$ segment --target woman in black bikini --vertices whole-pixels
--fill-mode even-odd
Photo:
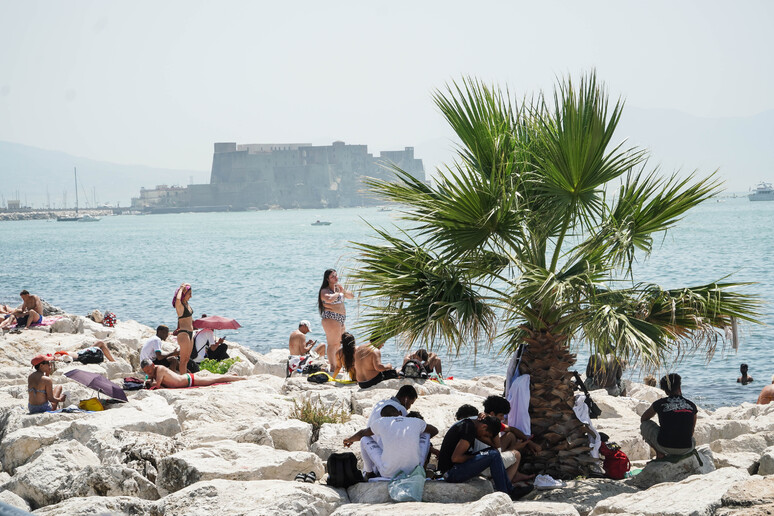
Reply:
[[[337,363],[336,355],[341,345],[342,334],[346,331],[345,323],[346,315],[344,300],[354,298],[353,293],[341,286],[335,269],[327,269],[324,274],[323,282],[318,295],[318,308],[322,319],[321,324],[326,336],[329,367],[333,370]]]
[[[173,307],[176,309],[178,317],[177,340],[179,347],[179,374],[186,374],[188,362],[193,348],[193,312],[188,303],[192,294],[191,284],[183,283],[177,290],[173,298]]]

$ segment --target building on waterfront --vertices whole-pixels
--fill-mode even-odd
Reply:
[[[187,188],[179,186],[158,185],[152,189],[141,188],[140,193],[140,197],[132,198],[131,203],[132,209],[141,210],[149,208],[186,206],[190,204],[189,192]]]
[[[307,208],[340,207],[374,205],[380,202],[367,192],[364,182],[365,177],[391,179],[395,177],[392,167],[396,166],[424,182],[425,176],[422,160],[415,158],[413,146],[400,151],[383,151],[377,158],[369,153],[366,145],[349,145],[338,141],[328,146],[316,146],[306,143],[258,144],[215,143],[210,183],[189,185],[184,192],[171,195],[168,188],[159,186],[154,190],[142,190],[140,198],[133,199],[132,204],[138,208],[169,207],[204,207],[221,208],[227,205],[230,209]]]

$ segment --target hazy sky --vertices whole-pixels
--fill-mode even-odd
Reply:
[[[431,100],[431,92],[465,73],[508,86],[520,95],[552,87],[557,76],[595,69],[614,94],[626,96],[628,105],[646,109],[673,109],[699,116],[746,117],[774,108],[774,71],[770,56],[774,44],[773,2],[665,1],[558,2],[550,1],[308,1],[54,1],[0,1],[0,139],[107,161],[209,171],[214,141],[261,142],[307,142],[326,145],[335,140],[368,145],[372,153],[451,136]]]

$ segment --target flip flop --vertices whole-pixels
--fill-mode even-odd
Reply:
[[[306,474],[302,473],[298,473],[295,477],[294,480],[300,482],[306,482]]]
[[[304,481],[308,483],[315,483],[317,479],[316,474],[312,471],[305,475]]]

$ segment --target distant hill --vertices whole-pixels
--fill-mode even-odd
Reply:
[[[661,165],[663,175],[680,169],[683,174],[697,169],[701,175],[707,175],[717,168],[728,192],[742,192],[762,180],[774,182],[774,111],[768,111],[751,117],[729,118],[702,118],[671,110],[647,110],[626,106],[618,129],[616,143],[627,137],[627,146],[637,145],[651,150],[651,166]],[[432,176],[439,165],[452,159],[453,142],[445,137],[416,143],[416,157],[423,159],[427,174]]]
[[[73,174],[73,167],[77,167],[79,186],[79,203],[81,207],[93,206],[95,194],[97,203],[115,205],[128,206],[131,198],[138,196],[141,187],[151,188],[159,184],[188,185],[192,178],[195,183],[209,183],[209,171],[176,170],[156,168],[140,165],[122,165],[73,156],[63,152],[46,150],[9,142],[0,142],[0,206],[4,206],[3,201],[16,198],[17,190],[22,202],[37,208],[44,208],[48,206],[46,190],[52,207],[61,207],[65,191],[68,207],[74,206],[75,198]]]

